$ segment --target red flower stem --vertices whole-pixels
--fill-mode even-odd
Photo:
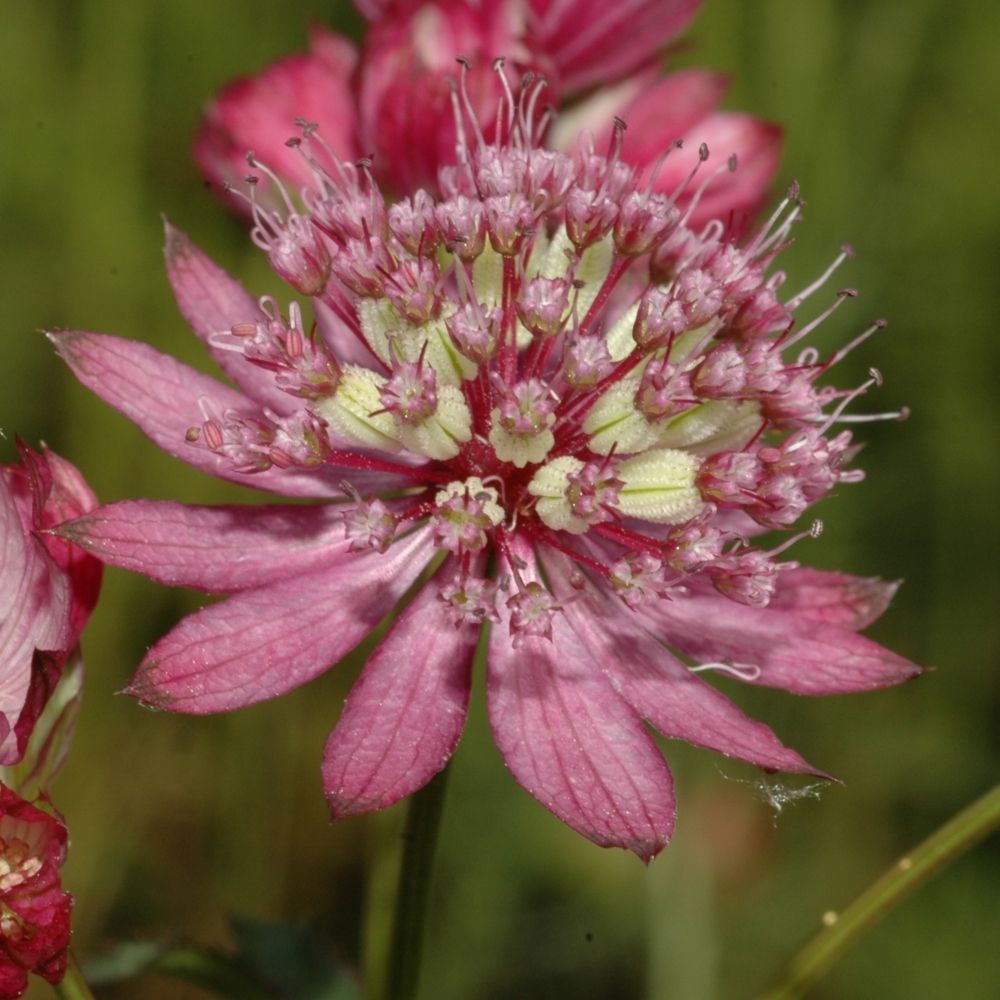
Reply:
[[[631,263],[631,258],[616,255],[602,285],[586,314],[578,329],[578,336],[584,337],[589,334],[592,325],[607,302],[612,292]]]
[[[385,1000],[413,1000],[417,996],[424,929],[434,857],[443,805],[448,771],[447,767],[410,798],[403,836],[403,855],[399,878],[387,975]]]
[[[569,546],[562,543],[556,533],[548,531],[538,531],[533,533],[537,540],[564,554],[576,562],[596,572],[603,578],[608,577],[608,569],[599,562],[576,551]]]
[[[642,358],[642,352],[635,348],[627,357],[617,364],[615,368],[594,387],[584,392],[567,397],[557,412],[557,432],[572,422],[571,426],[576,426],[582,422],[593,403],[612,385],[626,376],[638,365]]]
[[[517,319],[515,307],[517,288],[517,279],[516,264],[513,257],[504,255],[503,264],[502,307],[501,345],[498,357],[498,367],[506,384],[513,385],[517,380]]]
[[[997,785],[942,826],[916,848],[902,857],[882,876],[840,913],[830,912],[824,919],[825,927],[795,955],[778,981],[760,1000],[790,1000],[803,996],[849,948],[914,890],[985,837],[1000,828],[1000,785]]]
[[[94,1000],[94,996],[87,983],[72,953],[67,952],[67,967],[63,979],[53,987],[56,994],[62,1000]]]
[[[608,522],[592,525],[592,530],[596,533],[629,549],[641,552],[646,552],[657,557],[661,557],[663,552],[662,545],[654,540],[638,533]]]

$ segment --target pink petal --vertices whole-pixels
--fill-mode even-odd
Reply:
[[[737,168],[735,172],[724,171],[713,180],[688,220],[688,225],[696,231],[708,221],[717,218],[727,221],[731,215],[739,225],[754,217],[767,197],[769,186],[776,173],[780,158],[782,135],[780,127],[757,119],[750,115],[732,112],[716,112],[687,133],[688,143],[670,169],[658,178],[657,190],[669,192],[695,164],[696,151],[701,143],[708,145],[711,155],[705,166],[714,170],[732,156],[736,156]],[[680,203],[683,208],[688,199],[682,198]],[[703,179],[708,173],[698,175]]]
[[[185,586],[217,593],[226,593],[260,586],[293,576],[336,565],[348,551],[342,520],[342,510],[330,505],[215,506],[191,506],[168,501],[136,500],[109,504],[59,527],[58,534],[99,557],[105,563],[140,573],[169,586]]]
[[[798,694],[820,695],[869,690],[899,683],[922,673],[919,667],[852,631],[786,611],[752,608],[727,599],[693,595],[643,603],[637,613],[651,624],[660,640],[701,663],[719,662],[737,666],[746,681],[785,689]],[[743,667],[759,669],[759,676],[754,676]]]
[[[384,369],[384,364],[374,354],[345,324],[336,313],[322,298],[317,297],[312,299],[313,312],[319,334],[330,348],[333,354],[341,364],[355,364],[371,368]],[[348,310],[353,312],[353,307],[348,305]]]
[[[391,16],[399,16],[407,13],[421,4],[424,0],[354,0],[354,5],[363,16],[370,21],[374,21],[382,17]]]
[[[60,572],[42,545],[31,535],[27,534],[10,488],[7,471],[0,468],[0,669],[0,765],[9,765],[20,759],[24,740],[19,738],[18,724],[32,688],[36,650],[65,653],[70,639],[70,589],[67,577]]]
[[[887,582],[877,578],[861,578],[842,573],[825,571],[803,567],[784,571],[778,575],[777,588],[769,604],[769,609],[790,612],[802,617],[856,631],[865,628],[879,618],[886,610],[899,587],[899,582]]]
[[[426,584],[372,654],[351,691],[342,714],[327,743],[323,763],[323,783],[334,819],[385,808],[422,787],[447,764],[458,742],[466,719],[470,686],[470,671],[479,631],[476,626],[453,627],[445,604],[439,598],[440,583],[455,575],[455,560],[448,560],[433,580]]]
[[[697,676],[637,625],[634,615],[624,610],[606,606],[597,607],[592,599],[566,604],[565,613],[571,626],[592,657],[600,661],[617,691],[647,721],[666,737],[677,739],[746,761],[768,770],[822,775],[794,751],[784,746],[768,726],[749,717],[720,692]]]
[[[71,591],[70,634],[66,643],[66,649],[75,645],[96,603],[100,591],[102,572],[101,563],[78,548],[43,530],[93,509],[97,504],[97,498],[76,467],[43,444],[41,452],[36,452],[19,440],[18,444],[24,470],[34,497],[32,523],[38,538],[61,571],[67,575]]]
[[[242,323],[257,323],[263,315],[258,303],[239,283],[209,258],[180,230],[166,221],[164,250],[168,277],[181,313],[196,334],[206,345],[224,372],[245,393],[258,403],[283,414],[293,411],[298,403],[289,395],[276,387],[272,374],[257,366],[247,362],[242,353],[213,346],[212,334],[229,333],[234,325]]]
[[[685,142],[682,149],[673,149],[659,167],[654,189],[670,194],[684,182],[698,162],[700,144],[708,145],[710,157],[678,202],[686,208],[701,183],[735,154],[738,168],[733,174],[725,169],[713,179],[701,197],[687,224],[696,231],[711,218],[744,220],[758,209],[777,170],[780,153],[781,129],[745,114],[717,111],[728,85],[725,76],[694,68],[655,78],[651,73],[641,73],[606,94],[600,91],[557,124],[552,141],[563,148],[572,145],[579,130],[593,131],[598,149],[604,148],[611,135],[612,115],[620,115],[628,124],[622,151],[623,160],[643,170],[650,170],[678,138]]]
[[[145,344],[107,335],[76,331],[61,331],[48,333],[59,353],[83,384],[138,425],[161,449],[196,468],[223,479],[291,496],[318,497],[339,495],[338,481],[344,476],[333,469],[305,473],[275,469],[249,475],[234,471],[230,463],[215,452],[188,443],[185,437],[188,430],[202,422],[202,400],[219,415],[230,409],[243,413],[255,413],[255,409],[243,395]]]
[[[205,714],[235,709],[280,695],[306,682],[337,662],[379,622],[420,574],[430,556],[430,533],[426,528],[395,544],[384,554],[369,552],[340,560],[338,564],[235,595],[188,616],[152,648],[126,691],[149,705],[180,712]]]
[[[701,0],[620,0],[612,4],[604,0],[528,0],[529,20],[528,40],[534,48],[543,50],[554,63],[558,81],[566,93],[616,81],[649,61],[692,20]]]
[[[496,56],[505,56],[512,67],[525,68],[530,57],[522,42],[519,5],[511,0],[474,5],[454,0],[394,7],[393,16],[374,21],[366,36],[358,86],[362,147],[373,154],[378,177],[392,190],[407,195],[419,187],[436,188],[438,167],[455,162],[456,136],[452,98],[454,80],[457,74],[456,56],[468,57],[473,67],[467,78],[467,92],[480,124],[489,133],[502,90],[491,65]]]
[[[491,629],[487,691],[489,714],[495,742],[516,780],[561,820],[598,845],[625,847],[648,861],[664,847],[672,835],[676,811],[672,779],[666,763],[635,711],[617,694],[600,667],[558,613],[552,621],[552,639],[527,638],[514,650],[506,620]]]
[[[207,108],[194,142],[194,156],[205,175],[221,189],[228,183],[242,190],[249,170],[245,155],[252,150],[261,161],[295,187],[313,184],[313,174],[301,155],[284,144],[288,138],[301,132],[294,122],[298,118],[318,124],[324,140],[341,158],[353,159],[359,154],[355,136],[355,113],[350,81],[358,58],[351,41],[317,26],[310,35],[310,53],[291,56],[276,63],[255,76],[241,78],[228,85]],[[279,203],[275,193],[267,190],[269,182],[262,176],[258,188],[264,199]],[[234,203],[245,213],[246,202],[233,198]]]

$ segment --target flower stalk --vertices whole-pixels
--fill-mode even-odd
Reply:
[[[450,767],[446,768],[410,798],[403,835],[403,853],[398,885],[385,996],[387,1000],[413,1000],[417,994],[426,913],[433,866],[448,775]]]
[[[1000,783],[942,826],[914,850],[906,854],[841,913],[830,913],[824,917],[824,928],[794,956],[777,983],[759,1000],[790,1000],[803,996],[843,955],[847,950],[881,919],[936,873],[1000,827]]]
[[[94,1000],[94,995],[90,989],[72,952],[67,953],[67,967],[64,977],[59,983],[54,985],[54,991],[61,1000]]]

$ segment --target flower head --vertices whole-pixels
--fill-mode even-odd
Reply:
[[[100,585],[101,565],[97,559],[49,531],[56,525],[92,510],[97,500],[75,467],[45,447],[40,454],[21,443],[21,463],[0,466],[0,609],[0,766],[19,762],[36,721],[63,672],[68,654],[74,647],[96,601]]]
[[[21,798],[5,785],[0,784],[0,999],[9,1000],[22,996],[26,989],[28,972],[33,972],[52,983],[58,983],[65,972],[70,933],[70,916],[73,900],[60,886],[59,870],[65,858],[67,831],[62,822]]]
[[[270,330],[258,304],[175,230],[168,231],[167,268],[182,311],[237,386],[232,389],[138,343],[83,332],[54,334],[59,350],[83,382],[138,423],[161,447],[207,472],[280,493],[329,501],[311,506],[197,507],[147,500],[110,504],[63,527],[63,535],[107,561],[162,580],[231,596],[188,617],[151,649],[129,688],[142,702],[196,714],[232,709],[289,691],[339,660],[415,585],[415,593],[370,657],[326,746],[322,776],[335,817],[386,807],[424,784],[449,759],[463,727],[480,624],[490,621],[487,691],[494,738],[515,778],[566,823],[597,843],[652,857],[672,835],[675,804],[669,768],[643,725],[771,770],[820,773],[703,679],[704,670],[809,695],[865,690],[911,678],[918,668],[856,634],[886,607],[893,586],[800,568],[786,553],[818,529],[792,527],[814,502],[859,474],[847,468],[855,449],[837,421],[874,380],[845,393],[819,381],[844,352],[825,358],[802,344],[818,321],[797,325],[799,308],[822,284],[783,299],[773,264],[801,210],[794,191],[757,231],[737,241],[721,222],[691,227],[692,202],[660,192],[622,158],[622,128],[615,128],[606,156],[585,138],[572,155],[543,148],[538,83],[530,81],[499,105],[497,137],[486,139],[471,111],[462,119],[458,161],[440,172],[437,188],[387,206],[366,162],[331,160],[309,131],[303,136],[315,176],[302,198],[332,262],[329,280],[315,296],[317,325],[303,337],[330,377],[306,393],[278,359],[294,324],[265,311],[278,339],[275,349],[236,330]],[[432,275],[433,306],[411,312],[406,303],[416,274]],[[715,177],[707,150],[690,184],[704,195]],[[784,542],[756,544],[766,529],[793,530]]]

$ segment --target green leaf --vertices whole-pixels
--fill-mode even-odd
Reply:
[[[261,979],[274,986],[277,995],[286,1000],[360,1000],[361,991],[316,932],[311,927],[234,918],[231,923],[239,946],[239,955],[245,966],[253,969]]]
[[[223,953],[193,946],[173,946],[150,942],[125,942],[102,957],[87,963],[84,972],[86,980],[94,987],[120,982],[140,975],[157,974],[188,981],[232,1000],[272,1000],[281,995],[261,984],[254,975],[245,970],[237,959]]]

